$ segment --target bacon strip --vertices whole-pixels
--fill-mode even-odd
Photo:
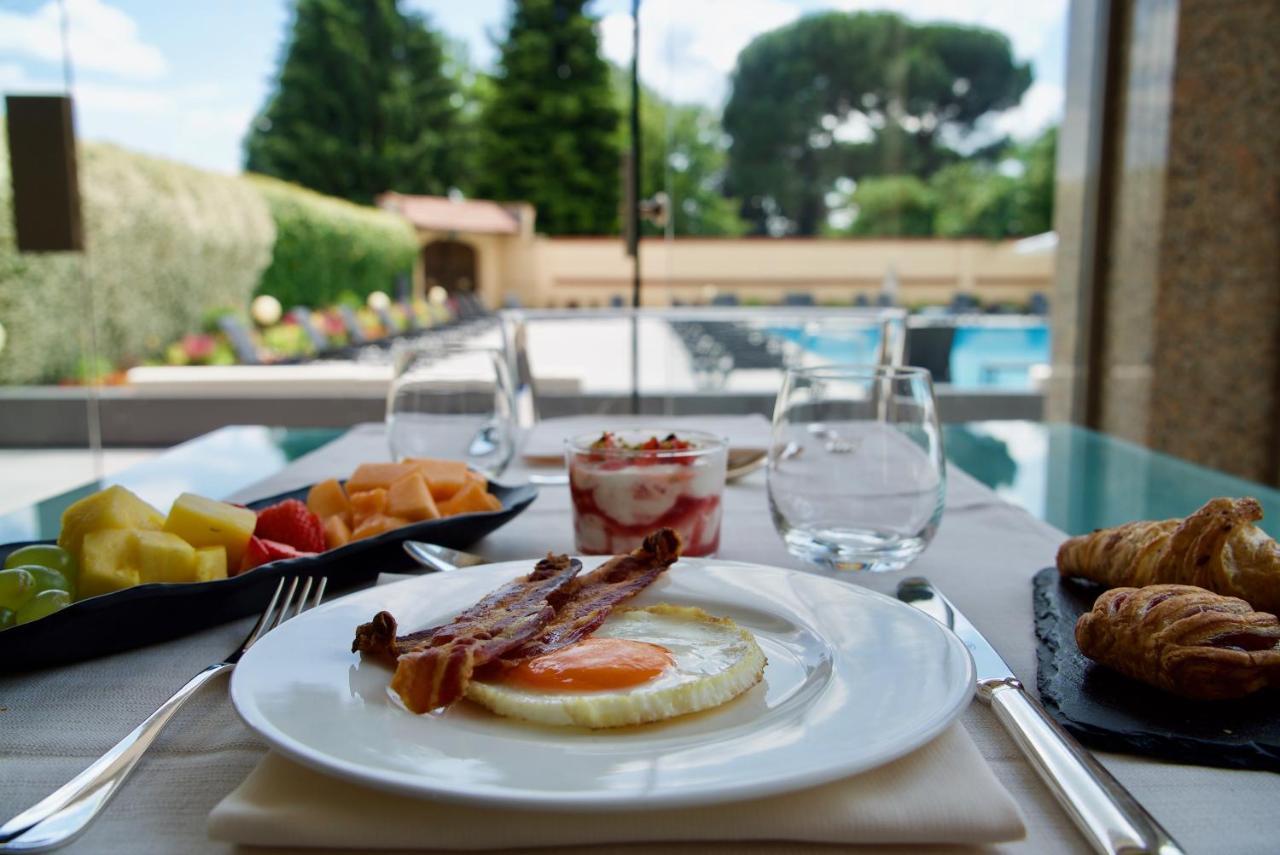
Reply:
[[[461,698],[474,674],[492,674],[531,658],[572,644],[599,628],[615,605],[647,587],[679,557],[682,541],[672,529],[662,529],[647,536],[641,546],[628,555],[613,558],[583,578],[575,578],[582,564],[565,556],[547,556],[529,575],[498,589],[448,623],[396,638],[396,620],[385,610],[358,628],[352,649],[394,664],[396,669],[390,684],[410,710],[420,713],[443,707]]]
[[[549,556],[538,563],[533,572],[494,591],[446,624],[397,638],[395,618],[386,611],[378,613],[371,622],[358,626],[352,649],[396,665],[392,685],[409,709],[419,713],[447,705],[460,697],[473,670],[534,637],[554,618],[556,606],[565,598],[556,596],[581,571],[581,563],[564,556]]]
[[[603,623],[615,605],[633,596],[646,588],[678,559],[682,545],[679,534],[668,527],[649,534],[639,547],[630,554],[615,557],[585,576],[574,580],[569,598],[558,610],[554,618],[536,637],[501,657],[501,666],[508,667],[567,646],[591,634]]]
[[[389,665],[394,665],[399,656],[432,645],[434,639],[447,632],[450,638],[457,636],[462,628],[502,612],[509,613],[521,609],[540,609],[544,602],[556,607],[569,595],[567,591],[561,593],[581,570],[581,563],[564,555],[556,556],[549,554],[537,564],[532,572],[501,587],[445,624],[396,637],[397,621],[388,611],[378,612],[370,622],[358,626],[351,650],[380,660]]]

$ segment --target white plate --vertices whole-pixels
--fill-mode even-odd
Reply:
[[[924,614],[884,596],[839,581],[790,570],[725,561],[685,559],[632,601],[636,605],[664,602],[697,606],[752,630],[769,660],[762,683],[720,708],[658,724],[600,731],[538,726],[496,716],[465,701],[440,714],[413,716],[388,695],[389,669],[349,652],[355,628],[382,608],[393,612],[403,632],[442,622],[504,582],[530,571],[533,561],[497,564],[419,578],[355,593],[289,621],[256,644],[234,670],[230,695],[243,720],[281,753],[323,772],[385,790],[452,801],[563,809],[637,809],[705,804],[762,796],[819,784],[884,764],[928,742],[957,716],[971,698],[975,676],[968,651],[956,638]]]

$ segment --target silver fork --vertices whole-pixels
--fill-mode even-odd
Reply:
[[[281,579],[264,611],[243,643],[224,659],[203,669],[138,726],[86,769],[47,797],[0,826],[0,853],[45,851],[65,845],[83,833],[127,779],[144,754],[180,707],[206,683],[221,674],[231,671],[246,651],[262,637],[285,621],[320,603],[328,580],[322,576],[309,605],[314,579],[307,577],[298,598],[299,577]],[[280,601],[287,580],[290,585]]]

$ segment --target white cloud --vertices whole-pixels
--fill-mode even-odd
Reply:
[[[136,22],[125,12],[100,0],[66,0],[71,58],[75,70],[104,72],[127,78],[143,80],[160,78],[168,69],[168,64],[159,48],[142,40]],[[57,64],[62,64],[61,15],[57,2],[50,0],[28,13],[0,11],[0,53]]]
[[[1000,134],[1007,134],[1017,138],[1027,138],[1037,134],[1051,124],[1061,120],[1064,100],[1064,90],[1060,85],[1038,82],[1033,84],[1024,94],[1018,106],[995,115],[991,121],[992,128]]]
[[[695,5],[683,0],[647,0],[641,6],[641,35],[640,66],[642,78],[666,97],[681,102],[721,103],[727,95],[729,78],[739,52],[757,35],[784,25],[799,17],[802,10],[784,0],[700,0]],[[601,22],[602,51],[609,60],[625,67],[630,67],[632,26],[629,14],[616,12],[605,16]]]
[[[25,79],[25,75],[21,66],[15,63],[0,63],[0,89],[10,90],[20,86]]]
[[[254,115],[253,108],[235,105],[232,93],[215,83],[199,83],[178,87],[170,87],[81,80],[74,85],[75,120],[78,135],[86,139],[111,141],[126,147],[223,173],[234,173],[240,170],[241,141]],[[30,93],[65,92],[61,79],[51,77],[31,78],[18,64],[0,63],[0,88]]]
[[[641,6],[641,74],[646,83],[670,99],[720,105],[728,94],[729,79],[739,52],[756,36],[794,21],[809,10],[790,0],[646,0]],[[1005,33],[1010,39],[1015,56],[1026,61],[1045,51],[1048,34],[1061,32],[1057,25],[1064,19],[1067,0],[988,0],[978,3],[949,0],[834,0],[832,7],[845,11],[894,10],[915,22],[944,21],[988,27]],[[631,18],[625,11],[605,15],[601,22],[602,51],[607,58],[627,68],[631,60]],[[1042,122],[1046,108],[1053,104],[1052,117],[1061,114],[1061,90],[1053,103],[1047,88],[1036,94],[1037,83],[1004,124],[1020,130]]]

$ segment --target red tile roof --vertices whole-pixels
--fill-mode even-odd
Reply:
[[[496,202],[487,200],[455,200],[447,197],[406,195],[390,192],[379,196],[377,202],[380,207],[398,212],[408,219],[416,228],[424,230],[498,234],[518,234],[520,227],[518,214]]]

